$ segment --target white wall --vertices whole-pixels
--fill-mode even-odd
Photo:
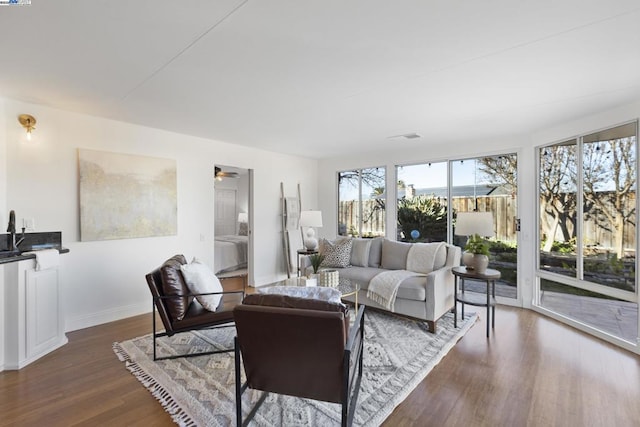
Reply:
[[[254,249],[254,283],[259,285],[283,278],[284,272],[280,226],[280,181],[284,182],[289,192],[293,192],[297,183],[301,183],[304,199],[316,201],[317,161],[259,150],[85,115],[67,112],[6,99],[0,117],[6,119],[6,141],[0,147],[5,146],[8,157],[5,179],[0,174],[0,218],[5,217],[4,210],[15,209],[18,223],[24,218],[34,218],[37,231],[62,231],[63,243],[71,252],[65,255],[63,281],[67,330],[73,330],[149,311],[152,304],[144,276],[173,254],[182,253],[188,258],[196,256],[213,266],[214,252],[214,190],[213,172],[214,164],[229,164],[254,170],[254,211],[261,214],[253,215]],[[77,148],[90,149],[176,159],[178,188],[178,236],[91,242],[79,242],[79,218]],[[15,118],[22,113],[33,114],[37,120],[33,144],[25,144],[24,131]]]
[[[6,183],[7,179],[6,148],[7,144],[6,131],[5,108],[5,101],[0,97],[0,223],[1,231],[4,232],[5,218],[8,223],[8,212],[6,204]],[[0,314],[0,372],[4,370],[4,359],[5,351],[4,347],[5,335],[5,324],[4,295],[5,291],[4,284],[4,267],[0,264],[0,309],[3,311]]]

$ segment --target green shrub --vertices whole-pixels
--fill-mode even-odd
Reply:
[[[436,198],[432,196],[421,195],[411,198],[403,198],[398,200],[397,211],[397,219],[399,228],[403,233],[406,240],[413,240],[410,233],[416,229],[420,234],[417,241],[446,241],[447,235],[447,208]]]

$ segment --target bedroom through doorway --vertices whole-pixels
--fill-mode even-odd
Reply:
[[[214,271],[219,278],[243,277],[244,287],[248,284],[252,276],[251,271],[251,215],[251,184],[252,170],[224,165],[214,165],[215,174],[214,187],[215,202],[214,209],[215,222]]]

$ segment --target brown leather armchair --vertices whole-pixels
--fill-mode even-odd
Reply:
[[[182,332],[219,327],[234,327],[233,308],[242,302],[244,291],[230,291],[210,293],[211,294],[224,294],[216,311],[208,311],[203,308],[189,291],[179,266],[186,264],[186,258],[182,255],[175,255],[158,268],[145,276],[152,295],[152,319],[153,328],[154,360],[172,359],[182,357],[188,357],[234,351],[234,348],[196,353],[181,354],[162,357],[157,357],[156,344],[158,338]],[[158,332],[156,322],[156,309],[165,329],[165,332]]]
[[[236,405],[237,426],[245,425],[250,422],[269,392],[338,403],[342,403],[342,426],[352,424],[362,373],[364,330],[364,306],[360,305],[354,325],[350,327],[346,306],[322,301],[278,295],[253,294],[246,297],[243,304],[235,307],[234,312],[237,334],[235,341]],[[247,388],[265,391],[243,423],[241,398]],[[241,384],[241,359],[246,375],[246,382]]]

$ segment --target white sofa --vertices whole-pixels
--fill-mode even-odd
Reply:
[[[393,312],[426,321],[431,332],[435,332],[437,320],[454,307],[454,277],[451,271],[452,267],[460,265],[461,251],[459,247],[443,243],[433,261],[433,271],[421,276],[407,278],[400,283]],[[368,239],[353,238],[352,242],[351,255],[349,266],[340,268],[332,267],[339,271],[340,277],[355,280],[360,284],[361,289],[358,295],[358,303],[374,308],[386,310],[386,308],[367,297],[367,291],[369,283],[375,276],[383,271],[407,269],[407,258],[411,243],[397,242],[382,238]],[[327,252],[327,242],[321,242],[320,253]],[[355,295],[344,299],[355,301]]]

